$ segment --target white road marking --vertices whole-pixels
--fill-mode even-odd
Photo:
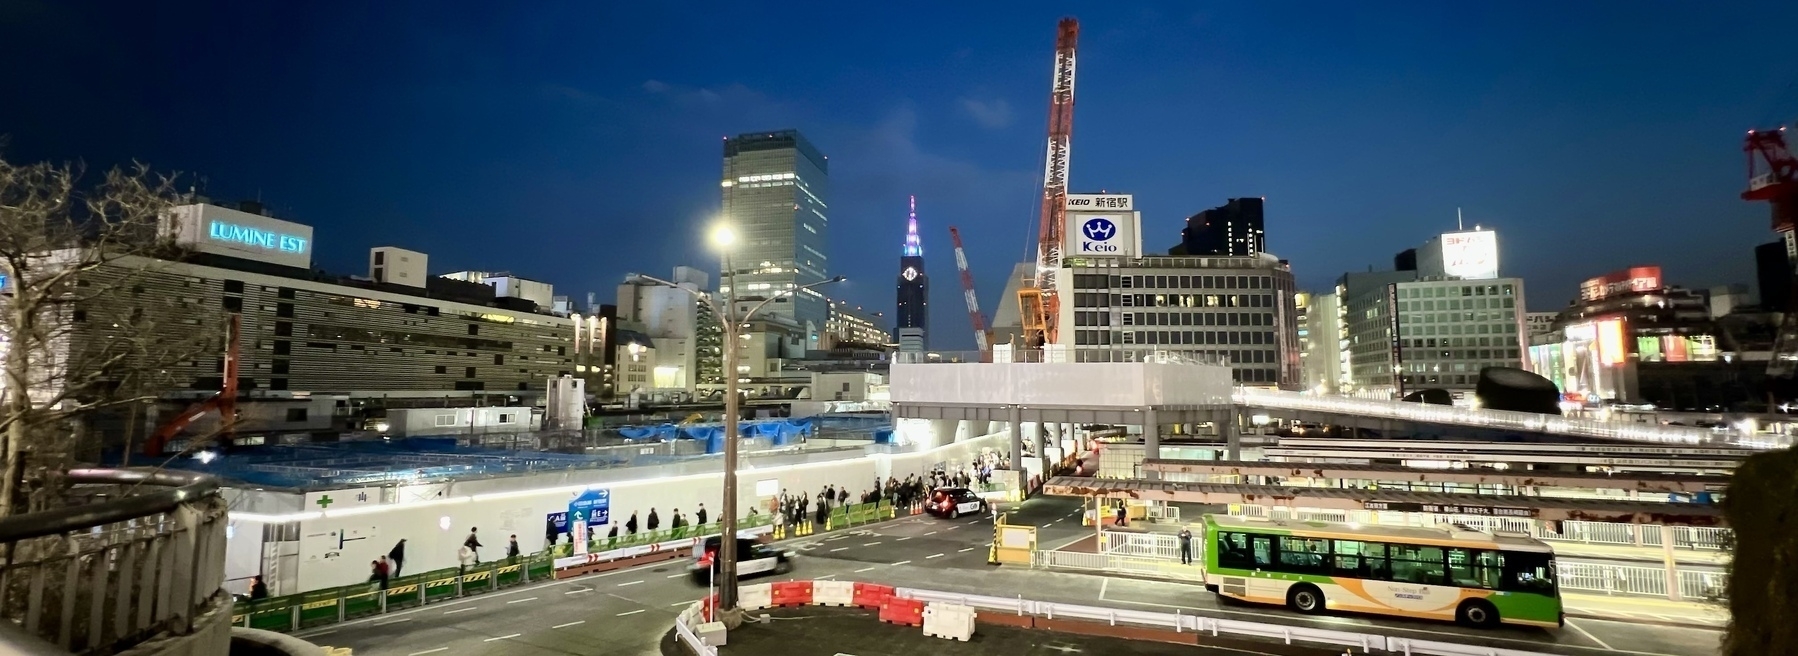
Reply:
[[[537,599],[537,597],[532,597],[528,598],[508,601],[505,603],[510,604],[522,603],[524,602],[533,601]]]
[[[814,577],[815,580],[832,579],[837,575],[831,574],[822,576]]]
[[[901,561],[893,563],[889,566],[897,566],[911,563],[913,561],[907,560],[903,560],[905,561]]]
[[[617,614],[619,617],[632,615],[640,613],[646,612],[646,609],[636,609],[638,610],[629,611]]]
[[[670,579],[675,578],[679,578],[688,575],[684,573],[678,573],[664,577]]]
[[[643,580],[634,581],[625,583],[621,583],[616,587],[624,587],[643,583]]]
[[[689,605],[696,602],[692,601],[683,601],[681,602],[677,602],[673,604],[670,604],[670,606],[680,606]]]
[[[580,620],[572,622],[554,626],[553,625],[552,629],[557,629],[564,628],[581,624],[585,623],[585,620]]]
[[[1584,636],[1607,650],[1613,650],[1612,646],[1597,638],[1587,631],[1576,624],[1571,620],[1567,620],[1566,623],[1567,626],[1574,629]]]
[[[855,570],[855,573],[861,573],[871,571],[877,569],[877,567],[868,567],[861,569]]]
[[[408,618],[403,618],[373,623],[372,626],[382,626],[394,624],[402,622],[410,621],[414,618],[406,617]]]
[[[866,547],[870,547],[875,546],[881,544],[881,542],[875,541],[877,542],[872,542],[864,544],[863,546]]]
[[[841,548],[836,548],[829,550],[832,552],[837,552],[841,551],[846,550],[849,548],[847,547],[843,547]]]
[[[580,589],[568,591],[563,594],[570,595],[589,592],[593,592],[593,588],[585,588],[584,589]]]
[[[939,533],[939,531],[932,531],[925,534],[924,533],[925,536],[934,535]]]
[[[926,559],[932,559],[944,556],[945,554],[941,553],[937,553],[926,557]]]
[[[471,607],[453,610],[449,611],[446,611],[442,614],[452,614],[456,613],[469,611],[476,610],[476,607]]]
[[[902,541],[910,539],[910,535],[905,537],[901,537],[896,539],[895,541]]]
[[[509,634],[509,635],[490,638],[483,640],[486,642],[490,642],[518,637],[522,634],[519,633]]]
[[[960,527],[958,526],[951,526],[944,530],[955,530]]]
[[[974,549],[977,547],[971,547],[967,548],[961,549],[957,552],[966,552]]]
[[[409,656],[422,656],[449,650],[447,646],[434,649],[416,652],[407,655]]]
[[[309,633],[309,637],[313,637],[331,634],[331,633],[335,633],[338,629],[332,629],[310,634]]]

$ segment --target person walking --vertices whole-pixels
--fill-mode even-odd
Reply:
[[[467,568],[478,562],[478,558],[473,548],[465,544],[458,549],[458,576],[466,573]]]
[[[400,539],[390,551],[387,556],[392,565],[392,576],[398,577],[403,569],[403,564],[406,557],[405,549],[406,545],[406,539]]]
[[[253,577],[250,588],[249,597],[251,601],[255,601],[265,599],[269,596],[268,588],[261,575],[257,575]]]
[[[849,494],[846,487],[837,489],[837,496],[838,504],[841,505],[846,504]]]
[[[679,510],[675,507],[671,521],[671,528],[675,537],[680,537],[684,536],[683,528],[686,526],[685,520]]]
[[[696,519],[695,523],[702,526],[707,523],[708,514],[702,502],[696,511],[695,519]]]
[[[478,527],[471,527],[471,531],[465,540],[463,546],[469,549],[473,556],[474,562],[479,563],[479,558],[478,549],[484,546],[478,539]]]
[[[619,526],[614,522],[609,524],[610,528],[607,537],[607,549],[609,550],[615,548],[618,539],[619,531]]]
[[[626,531],[628,535],[633,536],[637,534],[639,525],[637,514],[634,510],[625,524]]]
[[[389,579],[389,574],[388,567],[384,558],[371,561],[371,574],[369,581],[374,582],[378,582],[380,590],[387,590]]]
[[[521,550],[515,533],[509,536],[509,543],[507,547],[507,554],[508,562],[515,563],[521,554]]]
[[[554,519],[546,519],[545,532],[545,549],[551,549],[559,542],[562,531],[559,530]],[[571,540],[578,539],[571,536]]]
[[[660,524],[660,520],[655,508],[652,507],[649,511],[646,522],[646,529],[651,532],[653,532],[657,530]]]
[[[1119,504],[1115,510],[1115,517],[1114,526],[1127,526],[1127,512],[1125,507],[1123,504]]]
[[[1189,527],[1183,527],[1178,535],[1180,555],[1182,564],[1191,565],[1191,548],[1192,534]]]

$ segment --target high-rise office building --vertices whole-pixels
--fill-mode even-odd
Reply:
[[[928,304],[929,282],[925,267],[915,208],[915,197],[911,197],[909,209],[907,233],[902,251],[897,286],[896,338],[900,352],[915,353],[927,350]]]
[[[775,294],[828,279],[827,159],[796,130],[743,134],[725,139],[722,184],[723,215],[737,233],[737,242],[722,259],[720,289],[743,301],[775,298],[755,318],[794,325],[804,333],[805,348],[816,348],[829,316],[828,300],[818,290],[809,289],[776,298]]]
[[[1264,200],[1258,197],[1230,199],[1225,205],[1200,212],[1187,219],[1187,225],[1182,231],[1181,254],[1193,256],[1253,256],[1265,250],[1264,216],[1263,212]]]

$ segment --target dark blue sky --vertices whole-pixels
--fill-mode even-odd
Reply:
[[[1072,171],[1075,189],[1135,192],[1152,249],[1175,244],[1183,217],[1236,196],[1266,196],[1269,250],[1291,261],[1304,287],[1322,290],[1344,271],[1390,266],[1392,254],[1453,226],[1455,209],[1500,232],[1504,272],[1525,277],[1531,307],[1552,310],[1576,294],[1578,280],[1634,264],[1661,263],[1674,283],[1696,286],[1752,281],[1752,245],[1770,240],[1766,209],[1736,199],[1745,179],[1739,141],[1744,129],[1798,119],[1798,60],[1791,48],[1798,3],[1591,2],[1587,3],[1115,3],[691,3],[239,2],[91,3],[15,0],[0,5],[0,127],[9,160],[78,159],[99,167],[136,158],[161,169],[203,174],[214,197],[260,197],[287,218],[315,226],[318,265],[361,274],[367,247],[392,244],[429,252],[434,270],[504,269],[608,300],[626,272],[663,273],[678,263],[717,267],[695,238],[717,210],[722,135],[796,126],[831,157],[832,268],[853,278],[837,294],[890,313],[908,194],[916,194],[933,283],[935,345],[971,346],[945,227],[962,228],[989,316],[1012,263],[1026,257],[1033,239],[1055,20],[1065,14],[1083,20]]]

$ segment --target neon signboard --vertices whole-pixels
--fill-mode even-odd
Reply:
[[[240,225],[212,219],[209,224],[207,235],[211,240],[244,245],[266,250],[297,254],[305,253],[309,242],[308,238],[269,230]]]

